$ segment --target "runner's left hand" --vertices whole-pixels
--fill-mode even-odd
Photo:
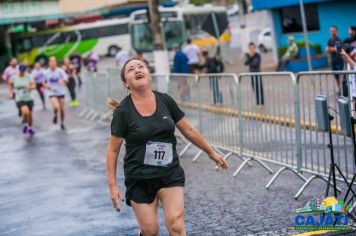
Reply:
[[[226,161],[222,156],[215,152],[213,154],[208,157],[215,162],[217,166],[222,167],[220,168],[227,169],[228,167],[228,165]]]

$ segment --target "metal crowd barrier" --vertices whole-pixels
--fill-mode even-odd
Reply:
[[[300,189],[296,195],[296,199],[314,179],[319,178],[327,182],[330,164],[330,152],[327,146],[329,143],[328,133],[317,131],[316,123],[315,104],[314,100],[317,95],[324,95],[328,98],[329,113],[335,118],[331,123],[335,162],[341,169],[349,182],[355,172],[355,168],[352,143],[349,137],[344,136],[341,131],[340,123],[339,119],[337,101],[340,96],[350,97],[350,85],[349,76],[356,73],[343,71],[343,72],[322,71],[320,72],[303,72],[298,74],[297,78],[299,91],[301,118],[300,122],[301,126],[301,137],[302,171],[306,173],[312,174]],[[340,78],[340,89],[337,87],[335,77]],[[342,176],[337,176],[340,180]]]
[[[168,80],[169,81],[168,85],[168,89],[167,93],[173,98],[184,111],[189,120],[193,126],[201,130],[199,126],[201,118],[200,112],[197,108],[199,107],[199,94],[197,83],[198,79],[197,75],[191,74],[170,74]],[[184,155],[189,149],[192,145],[191,141],[190,143],[177,129],[176,133],[178,138],[184,143],[184,147],[179,153],[180,157]],[[194,157],[193,160],[197,158]]]
[[[105,101],[107,93],[106,84],[107,86],[107,75],[103,73],[89,72],[84,73],[85,81],[86,81],[84,85],[85,91],[85,101],[86,109],[82,110],[79,116],[92,121],[96,120],[100,121],[105,118]]]
[[[234,74],[201,74],[198,78],[198,83],[197,85],[199,93],[198,102],[199,105],[198,109],[200,114],[199,121],[200,131],[208,142],[212,145],[212,147],[226,159],[234,155],[242,159],[243,163],[250,165],[249,160],[243,157],[241,147],[242,147],[241,130],[241,123],[239,123],[238,114],[238,77]],[[194,160],[196,160],[203,152],[199,151]]]
[[[286,170],[290,170],[305,182],[305,178],[300,172],[300,166],[297,165],[300,161],[298,138],[298,111],[294,105],[298,102],[295,99],[296,80],[293,73],[244,73],[239,75],[239,96],[240,104],[239,109],[241,126],[240,131],[242,135],[242,154],[252,160],[258,161],[266,169],[271,173],[273,172],[266,163],[273,163],[282,166],[275,174],[266,186],[267,190],[281,173]],[[241,171],[245,164],[244,162],[234,173],[235,177]]]
[[[317,130],[315,122],[315,96],[320,95],[326,95],[331,108],[336,111],[338,95],[334,77],[339,73],[341,79],[346,78],[346,82],[341,87],[341,93],[349,92],[346,96],[350,96],[348,76],[356,72],[305,72],[297,74],[283,73],[243,73],[238,76],[234,74],[204,74],[198,75],[188,74],[152,75],[152,89],[170,94],[184,111],[188,119],[204,136],[209,143],[226,159],[234,155],[243,160],[242,164],[233,172],[236,177],[252,161],[256,161],[269,172],[274,173],[267,163],[272,163],[280,166],[266,186],[267,190],[285,170],[291,171],[304,182],[294,198],[299,197],[307,186],[317,177],[327,181],[330,162],[327,134]],[[83,116],[93,120],[106,113],[105,98],[110,97],[120,100],[130,92],[122,85],[119,69],[109,69],[106,74],[87,74],[85,86],[87,110],[83,111]],[[342,135],[338,115],[334,113],[335,118],[332,123],[332,128],[336,163],[340,166],[349,180],[355,172],[355,167],[352,153],[353,149],[351,139]],[[184,147],[178,155],[182,156],[193,145],[177,130],[178,138],[184,143]],[[200,156],[203,151],[198,151],[193,158],[194,163]],[[304,173],[312,174],[310,178],[306,178]]]

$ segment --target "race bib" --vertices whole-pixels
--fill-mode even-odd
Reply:
[[[52,85],[50,89],[52,93],[55,93],[59,92],[59,88],[58,85]]]
[[[20,98],[21,97],[23,97],[29,94],[29,90],[27,88],[23,88],[18,90]]]
[[[148,142],[146,145],[146,149],[144,161],[144,164],[148,165],[166,167],[170,164],[172,163],[173,157],[173,152],[172,145],[171,143],[155,142]]]

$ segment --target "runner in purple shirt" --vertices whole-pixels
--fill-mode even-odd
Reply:
[[[5,70],[3,73],[2,77],[6,83],[10,83],[9,82],[12,76],[16,75],[18,72],[18,62],[16,58],[13,58],[10,62],[10,64]]]
[[[5,82],[10,86],[10,84],[11,78],[19,73],[19,69],[18,62],[16,58],[12,58],[10,62],[10,64],[5,70],[3,73],[2,77]],[[9,89],[9,93],[8,96],[15,100],[16,94],[15,95],[15,90],[10,91]],[[22,110],[18,109],[18,114],[20,118],[21,116],[21,111]]]
[[[31,75],[34,80],[36,84],[36,88],[40,96],[42,102],[43,108],[43,110],[46,110],[45,99],[45,93],[44,95],[45,89],[45,70],[41,68],[41,64],[37,62],[36,64],[35,62],[34,68],[31,73]]]

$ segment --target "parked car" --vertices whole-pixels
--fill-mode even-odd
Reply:
[[[271,50],[272,50],[272,39],[271,32],[270,28],[265,28],[267,29],[262,30],[258,36],[258,47],[260,51],[261,52],[266,53]]]

